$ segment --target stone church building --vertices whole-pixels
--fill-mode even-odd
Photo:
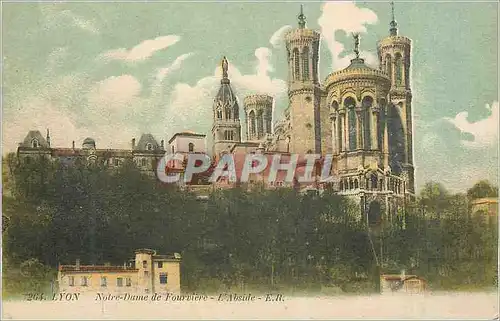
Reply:
[[[301,9],[297,27],[287,33],[285,39],[287,52],[289,104],[280,120],[272,125],[273,97],[266,95],[252,95],[244,97],[242,107],[228,76],[228,62],[224,56],[221,64],[222,76],[219,89],[214,98],[212,128],[213,144],[211,153],[215,163],[223,153],[243,154],[255,153],[291,155],[296,154],[334,155],[330,173],[334,180],[327,182],[317,182],[305,188],[321,189],[327,186],[342,195],[349,195],[358,199],[367,213],[387,213],[392,217],[401,209],[406,199],[414,194],[414,176],[412,122],[412,100],[410,70],[411,60],[411,40],[399,34],[393,14],[388,35],[380,40],[377,47],[380,68],[376,69],[367,66],[359,53],[359,35],[354,35],[354,57],[348,67],[332,72],[321,82],[318,76],[320,33],[306,27],[306,18]],[[30,131],[18,149],[18,155],[25,159],[36,154],[44,154],[70,164],[78,157],[93,161],[100,159],[112,168],[120,165],[125,159],[132,159],[138,167],[154,175],[157,163],[165,153],[206,153],[205,135],[191,132],[176,133],[165,146],[163,139],[159,142],[150,134],[143,134],[137,143],[133,138],[129,150],[96,149],[96,141],[88,137],[78,149],[73,141],[72,148],[51,148],[49,131],[44,139],[39,131]],[[242,126],[246,127],[247,137],[242,138]],[[244,110],[245,118],[240,120],[240,107]],[[221,186],[231,187],[228,182],[220,182]],[[286,183],[273,185],[285,187]],[[381,219],[374,216],[373,221]]]

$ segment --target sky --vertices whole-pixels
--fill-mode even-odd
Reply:
[[[52,147],[70,147],[74,140],[77,146],[87,137],[95,138],[97,148],[130,148],[132,138],[139,138],[142,133],[151,133],[159,140],[167,140],[176,132],[189,130],[211,135],[213,97],[220,83],[220,61],[223,55],[228,58],[231,83],[241,103],[246,95],[255,93],[270,94],[275,98],[274,121],[279,120],[287,105],[287,63],[283,37],[287,30],[296,27],[300,3],[260,2],[208,2],[186,3],[172,2],[60,3],[3,3],[2,30],[3,52],[2,153],[14,151],[30,130],[50,131]],[[463,191],[482,178],[498,182],[498,4],[494,2],[396,2],[395,12],[400,34],[412,39],[412,80],[414,127],[414,149],[417,189],[429,181],[439,181],[452,191]],[[388,35],[391,12],[389,2],[309,2],[303,5],[308,27],[318,30],[322,36],[320,48],[320,79],[347,66],[353,57],[351,32],[361,33],[361,55],[369,65],[376,67],[376,42]]]

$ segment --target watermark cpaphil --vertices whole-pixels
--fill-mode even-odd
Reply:
[[[209,182],[214,183],[224,178],[232,183],[237,182],[246,183],[257,176],[271,184],[278,181],[288,183],[296,183],[328,182],[334,179],[330,174],[332,165],[333,155],[328,154],[323,157],[319,154],[285,154],[281,153],[251,154],[223,154],[216,163],[207,154],[195,153],[185,154],[179,153],[171,154],[167,153],[159,162],[157,168],[157,176],[163,183],[176,183],[182,180],[185,183],[190,183],[196,175],[204,175],[209,176]]]

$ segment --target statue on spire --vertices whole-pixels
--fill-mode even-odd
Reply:
[[[223,78],[228,78],[228,62],[225,56],[224,56],[221,63],[222,69],[222,74]]]
[[[300,10],[300,14],[298,16],[298,21],[299,27],[300,29],[304,29],[306,24],[306,18],[303,12],[303,5],[301,4]]]
[[[359,53],[360,37],[359,33],[355,33],[353,34],[354,42],[354,52],[356,55],[356,59],[360,58],[359,57]]]

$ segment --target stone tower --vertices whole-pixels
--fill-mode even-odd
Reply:
[[[389,36],[381,40],[378,44],[378,53],[380,65],[380,69],[386,73],[391,79],[391,87],[385,112],[388,137],[388,148],[389,150],[386,161],[391,168],[393,174],[403,177],[406,182],[406,186],[409,192],[414,192],[414,175],[412,121],[412,108],[411,104],[412,98],[410,79],[411,49],[411,40],[406,37],[398,35],[397,23],[394,14],[394,5],[392,2],[392,20],[390,23],[390,32]]]
[[[218,157],[222,151],[223,152],[230,148],[234,143],[241,142],[241,126],[239,116],[239,108],[236,95],[234,93],[230,85],[230,81],[228,77],[228,63],[226,57],[224,57],[221,62],[222,74],[221,84],[218,93],[214,99],[213,108],[213,124],[212,131],[214,144],[213,149],[213,156]]]
[[[252,141],[256,141],[264,139],[267,134],[271,134],[272,130],[271,130],[273,102],[273,97],[266,95],[249,95],[244,100],[244,106],[247,123],[247,140]]]
[[[301,10],[298,16],[298,28],[290,31],[286,36],[286,45],[288,57],[288,65],[289,69],[288,84],[289,107],[291,131],[290,138],[290,153],[321,153],[321,138],[320,105],[321,91],[318,79],[318,68],[320,35],[317,31],[306,28],[306,19],[301,5]]]

